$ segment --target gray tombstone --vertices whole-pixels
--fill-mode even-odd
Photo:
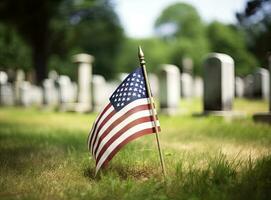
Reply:
[[[229,111],[232,109],[232,105],[234,96],[234,61],[229,55],[216,53],[209,54],[204,63],[204,112],[215,111]]]
[[[240,77],[235,77],[235,96],[239,98],[240,98],[244,97],[245,89],[245,85],[243,79]]]
[[[161,111],[168,115],[176,114],[178,111],[180,100],[180,89],[181,91],[180,82],[180,72],[177,66],[168,64],[164,64],[163,66],[162,64],[159,74],[159,85],[160,91],[159,96]]]
[[[201,98],[203,95],[203,81],[201,77],[195,77],[193,85],[193,96],[196,97]]]
[[[267,124],[271,125],[271,84],[270,77],[269,78],[269,112],[265,113],[258,113],[253,116],[253,118],[256,122],[260,122],[269,123]],[[270,76],[271,70],[271,54],[269,57],[269,76]]]
[[[256,72],[254,73],[253,80],[253,97],[255,98],[266,99],[266,101],[269,97],[269,73],[267,69],[262,68],[258,68]]]
[[[94,61],[94,57],[90,55],[86,54],[78,54],[73,56],[73,60],[78,66],[78,76],[77,80],[78,86],[78,99],[76,107],[75,105],[75,110],[79,112],[86,112],[91,110],[91,104],[92,106],[91,99],[91,89],[92,69],[92,62]]]
[[[184,98],[191,98],[193,95],[193,78],[191,74],[187,73],[182,73],[181,76],[181,96]]]
[[[107,100],[108,98],[109,100],[109,95],[106,95],[105,91],[106,89],[106,82],[103,76],[99,75],[93,75],[92,82],[92,107],[93,111],[97,112],[101,110],[105,104]]]
[[[183,73],[187,73],[191,75],[192,75],[193,71],[193,60],[191,58],[187,57],[186,57],[182,59],[182,71]]]

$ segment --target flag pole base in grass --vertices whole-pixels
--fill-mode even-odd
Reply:
[[[253,114],[253,119],[255,122],[259,122],[266,123],[270,125],[271,125],[271,112],[269,113],[258,113],[254,115]]]

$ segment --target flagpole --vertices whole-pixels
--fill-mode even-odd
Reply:
[[[159,154],[160,160],[161,165],[163,174],[166,179],[166,174],[164,161],[160,144],[159,136],[158,131],[157,121],[156,118],[154,106],[154,101],[152,95],[150,86],[147,74],[146,67],[145,63],[146,64],[143,51],[142,50],[140,46],[138,48],[138,55],[140,63],[140,65],[143,69],[143,73],[146,83],[147,93],[150,99],[151,104],[150,102],[152,113],[152,115],[154,120],[154,124],[156,140]]]

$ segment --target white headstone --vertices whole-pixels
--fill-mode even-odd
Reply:
[[[159,81],[158,77],[154,74],[153,73],[149,73],[148,76],[149,82],[151,89],[152,93],[154,97],[158,97],[159,95]]]
[[[92,69],[92,65],[91,65],[94,59],[93,56],[86,54],[78,54],[73,57],[74,62],[78,64],[78,105],[76,106],[76,110],[80,112],[85,112],[90,110],[92,105],[91,100],[91,89]]]
[[[209,54],[204,63],[204,111],[228,111],[232,109],[232,105],[234,96],[234,61],[229,55],[216,53]]]
[[[30,82],[26,81],[23,81],[19,86],[19,98],[20,96],[19,101],[20,105],[25,106],[30,106],[32,103],[32,96],[31,91],[32,93],[31,89],[32,89]]]
[[[239,98],[240,98],[244,97],[245,90],[245,86],[244,81],[241,77],[235,77],[235,96]]]
[[[25,79],[25,74],[23,70],[19,69],[16,72],[15,80],[14,84],[15,94],[15,99],[17,104],[20,104],[20,97],[19,88],[22,83]]]
[[[59,98],[58,90],[55,85],[55,81],[52,79],[48,79],[50,78],[43,80],[43,89],[44,95],[43,93],[44,104],[48,106],[56,106],[58,104],[59,100],[58,98]]]
[[[268,70],[263,68],[259,68],[254,74],[253,85],[253,97],[257,98],[268,99],[269,97],[269,74]]]
[[[43,103],[43,92],[42,88],[38,86],[32,85],[31,90],[31,104],[34,105],[41,106]]]
[[[191,98],[193,95],[193,78],[191,74],[187,73],[182,73],[181,76],[181,96],[184,98]]]
[[[73,96],[74,95],[72,82],[71,81],[69,77],[64,75],[60,75],[58,80],[59,90],[59,100],[61,104],[73,103]]]
[[[5,81],[1,80],[4,81],[1,83],[0,84],[0,105],[6,106],[10,106],[14,105],[14,95],[13,88],[11,84],[12,83],[5,82],[7,83],[2,84]]]
[[[122,73],[118,74],[118,79],[120,82],[124,81],[124,79],[130,74],[126,73]]]
[[[49,70],[48,77],[48,78],[54,81],[57,81],[59,76],[58,74],[55,70],[51,70],[50,72]]]
[[[105,93],[106,87],[106,82],[103,76],[99,75],[93,75],[92,82],[92,95],[93,111],[97,112],[100,111],[108,100],[110,96]]]
[[[161,111],[167,114],[176,114],[178,111],[180,100],[180,72],[177,66],[173,65],[166,64],[161,66],[161,71],[160,69],[159,77],[160,93],[159,95]]]
[[[8,76],[6,72],[2,71],[0,71],[0,84],[6,84],[8,81]]]

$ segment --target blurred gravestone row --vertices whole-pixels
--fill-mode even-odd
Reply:
[[[164,64],[160,66],[157,74],[149,74],[149,79],[154,97],[158,99],[161,112],[172,115],[178,113],[180,99],[189,99],[193,97],[202,98],[203,101],[204,113],[220,113],[227,112],[232,110],[232,104],[235,97],[242,98],[250,98],[267,100],[270,99],[270,84],[269,71],[263,68],[259,68],[252,74],[242,77],[235,76],[235,71],[234,60],[226,54],[212,53],[208,55],[203,63],[203,78],[193,75],[193,61],[189,58],[182,59],[182,68],[181,73],[177,66],[169,64]],[[92,63],[94,59],[91,55],[85,54],[78,54],[72,57],[74,62],[77,66],[77,78],[74,83],[68,76],[59,74],[55,71],[50,71],[47,78],[43,81],[41,86],[34,85],[31,80],[22,70],[18,70],[14,73],[8,73],[0,70],[0,104],[3,106],[11,106],[15,105],[22,106],[42,106],[46,108],[56,108],[62,111],[88,112],[93,111],[97,112],[103,108],[109,97],[118,85],[129,74],[125,73],[121,73],[116,80],[110,81],[106,81],[104,77],[96,74],[92,74]]]

